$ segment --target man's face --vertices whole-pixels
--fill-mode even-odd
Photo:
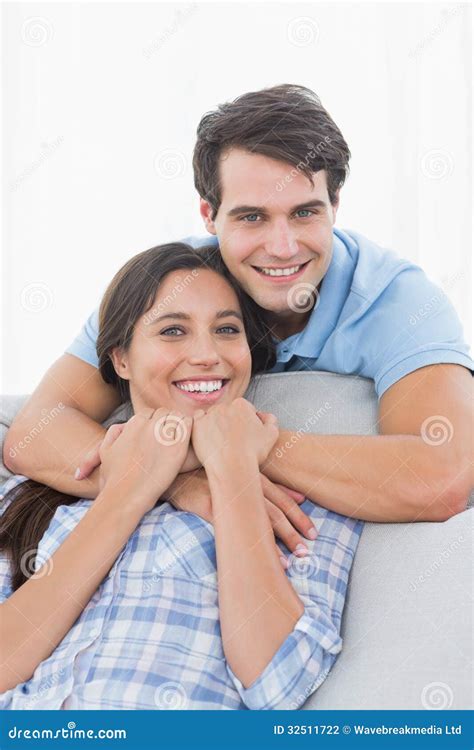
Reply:
[[[303,317],[295,308],[294,300],[298,297],[298,291],[318,287],[328,268],[332,257],[332,229],[338,208],[330,203],[324,170],[313,174],[313,187],[307,177],[290,165],[259,154],[236,148],[221,157],[220,168],[222,200],[215,218],[211,219],[212,209],[206,201],[201,200],[201,210],[207,229],[218,237],[223,258],[230,271],[249,295],[261,306],[280,319],[287,319],[296,330],[304,325]]]

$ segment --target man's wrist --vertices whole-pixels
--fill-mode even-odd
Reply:
[[[196,490],[209,492],[207,476],[205,470],[202,468],[187,472],[179,473],[172,483],[162,494],[162,499],[172,502],[175,498],[179,498],[180,493],[186,488],[186,493],[189,494],[189,491],[195,492]]]

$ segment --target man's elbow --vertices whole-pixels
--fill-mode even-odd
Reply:
[[[469,462],[463,461],[451,461],[436,484],[431,486],[424,499],[424,512],[425,518],[421,519],[439,522],[443,522],[466,510],[470,495],[474,487],[474,479],[469,468]]]
[[[6,468],[13,474],[28,475],[33,466],[31,452],[28,441],[29,436],[21,426],[13,423],[6,435],[3,446],[3,462]]]

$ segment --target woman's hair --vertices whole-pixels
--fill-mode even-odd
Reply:
[[[184,243],[170,243],[149,249],[135,256],[120,269],[106,289],[99,309],[99,329],[96,348],[99,360],[99,369],[104,380],[116,388],[124,401],[129,400],[129,383],[117,375],[110,356],[114,347],[122,347],[126,350],[130,345],[135,325],[140,317],[145,314],[145,323],[151,323],[158,315],[193,283],[198,269],[207,268],[224,277],[237,294],[252,358],[252,375],[270,369],[275,361],[275,351],[270,330],[264,321],[263,311],[238,285],[224,264],[218,247],[210,246],[197,250]],[[80,499],[63,493],[31,480],[26,480],[9,491],[3,500],[9,504],[0,519],[0,550],[8,555],[11,567],[11,587],[14,592],[36,571],[34,565],[38,545],[58,507],[75,503]],[[157,291],[167,274],[178,271],[187,271],[171,292],[156,308],[152,308]]]
[[[337,192],[343,185],[349,171],[350,150],[339,128],[324,107],[316,93],[303,86],[288,84],[283,84],[253,92],[248,92],[204,115],[198,125],[197,136],[193,157],[194,182],[199,195],[212,206],[212,219],[216,216],[221,202],[220,157],[232,148],[238,148],[292,165],[290,177],[303,173],[313,183],[313,174],[321,170],[326,170],[328,195],[332,204],[336,203]],[[276,185],[276,191],[282,190],[286,185]]]

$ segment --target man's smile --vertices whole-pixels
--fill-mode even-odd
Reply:
[[[252,265],[252,268],[262,277],[264,277],[274,283],[282,283],[295,280],[296,279],[303,274],[307,266],[311,261],[309,260],[303,263],[284,266],[260,266]]]

